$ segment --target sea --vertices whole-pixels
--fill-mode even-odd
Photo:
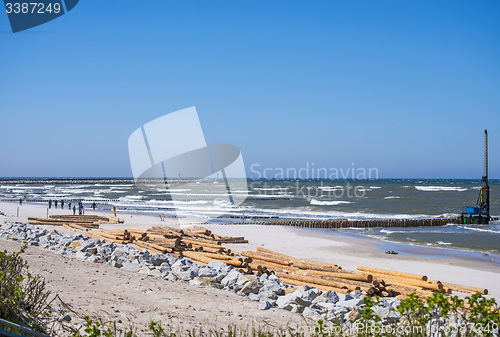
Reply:
[[[230,192],[238,201],[235,205],[222,196],[219,191],[227,192],[223,179],[215,179],[211,181],[183,180],[167,191],[161,188],[142,188],[131,178],[0,178],[0,201],[18,202],[21,197],[24,202],[47,204],[49,200],[65,200],[66,205],[71,201],[81,200],[87,209],[95,201],[99,210],[109,211],[115,206],[119,212],[161,215],[168,217],[197,217],[207,222],[218,223],[247,223],[265,221],[334,220],[449,218],[448,225],[439,227],[344,229],[334,230],[348,235],[365,236],[385,241],[419,246],[466,250],[496,255],[500,254],[500,221],[493,221],[486,225],[459,224],[454,220],[467,206],[475,206],[482,184],[480,180],[434,179],[375,179],[371,180],[327,179],[249,179],[239,182],[238,189]],[[491,216],[500,217],[500,180],[489,180]]]

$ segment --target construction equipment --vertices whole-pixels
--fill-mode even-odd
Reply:
[[[459,222],[465,224],[488,224],[490,220],[490,201],[489,194],[490,190],[488,182],[488,134],[486,129],[484,132],[484,175],[481,180],[484,184],[481,188],[477,201],[476,206],[470,207],[466,207],[459,218]]]

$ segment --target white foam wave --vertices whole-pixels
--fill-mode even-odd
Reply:
[[[401,197],[397,196],[386,196],[388,197],[384,197],[384,199],[398,199]]]
[[[451,245],[451,243],[447,242],[439,241],[435,242],[440,245]]]
[[[468,230],[483,232],[493,233],[500,234],[500,232],[490,229],[481,228],[475,227],[463,226],[459,226],[460,228]]]
[[[434,192],[439,191],[456,191],[460,192],[463,191],[467,191],[467,188],[460,187],[444,186],[415,186],[416,189],[422,191],[430,191]]]
[[[416,231],[405,231],[395,230],[383,229],[379,231],[382,233],[390,234],[397,233],[416,233]]]
[[[311,205],[326,205],[330,206],[342,204],[350,204],[353,202],[337,200],[338,201],[326,201],[314,199],[313,198],[310,202]]]

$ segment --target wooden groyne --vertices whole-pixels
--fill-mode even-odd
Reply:
[[[441,226],[457,221],[454,219],[395,219],[391,220],[337,220],[315,221],[309,221],[305,220],[297,221],[276,221],[252,222],[245,221],[244,224],[271,225],[286,226],[304,228],[333,229],[348,228],[361,228],[384,227],[410,227],[433,226]],[[229,223],[234,225],[236,223]]]

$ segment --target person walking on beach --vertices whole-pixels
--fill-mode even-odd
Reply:
[[[57,210],[58,204],[57,198],[54,202],[55,207]]]
[[[61,209],[65,208],[64,207],[64,200],[61,200]]]
[[[94,202],[93,201],[92,206],[92,207],[95,212],[96,207],[96,203]]]
[[[71,210],[71,204],[72,206],[71,200],[68,205],[68,209]]]
[[[22,198],[20,198],[19,201],[20,206],[22,206],[22,202],[23,202]]]
[[[50,209],[52,205],[52,201],[50,198],[48,202],[49,209]]]
[[[77,214],[76,213],[76,205],[73,205],[73,215]]]

